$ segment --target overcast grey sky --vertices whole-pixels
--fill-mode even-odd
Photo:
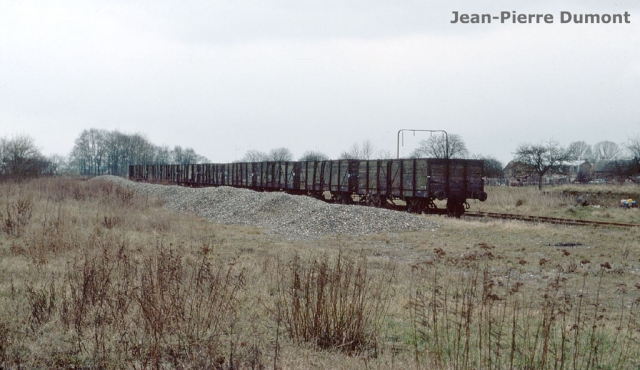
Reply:
[[[92,128],[144,133],[154,144],[189,146],[216,163],[239,159],[246,151],[288,147],[298,157],[306,150],[320,150],[335,158],[355,141],[369,139],[379,148],[396,153],[396,132],[401,128],[440,129],[461,135],[472,153],[490,154],[507,163],[518,144],[553,139],[564,145],[580,139],[592,144],[606,139],[620,143],[640,133],[640,1],[492,1],[489,5],[474,1],[283,1],[204,1],[22,1],[0,0],[0,137],[23,134],[32,136],[45,154],[68,154],[82,130]],[[452,24],[452,11],[498,15],[502,11],[553,14],[554,24],[502,24],[495,20],[490,24]],[[560,24],[560,12],[608,14],[629,12],[631,24]],[[406,135],[403,153],[408,154],[426,134]]]

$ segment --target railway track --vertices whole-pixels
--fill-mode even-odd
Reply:
[[[636,227],[640,227],[640,224],[636,224],[611,222],[588,220],[569,219],[552,217],[536,216],[531,216],[511,214],[484,212],[467,212],[463,217],[482,218],[486,218],[510,220],[516,220],[530,222],[546,223],[579,226],[589,226],[612,227],[627,228]]]

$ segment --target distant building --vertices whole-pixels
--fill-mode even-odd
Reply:
[[[605,179],[610,182],[625,182],[638,174],[638,165],[637,160],[632,159],[630,160],[600,160],[595,162],[591,171],[593,179]]]
[[[573,183],[584,183],[594,182],[611,183],[609,182],[625,183],[629,182],[640,183],[640,162],[636,159],[629,160],[600,160],[593,163],[587,160],[567,162],[563,165],[561,173],[546,174],[542,180],[543,185],[553,185]],[[504,169],[505,183],[512,186],[538,185],[538,176],[534,174],[529,174],[522,163],[510,161]]]
[[[543,185],[551,185],[564,184],[578,182],[588,182],[591,177],[591,171],[592,165],[587,161],[575,161],[571,162],[566,162],[562,167],[562,173],[549,173],[544,175],[542,181]],[[534,174],[530,174],[525,170],[525,166],[521,162],[510,161],[504,169],[505,177],[509,180],[507,181],[511,186],[538,185],[538,176]]]
[[[520,162],[510,161],[503,170],[504,176],[508,185],[513,186],[517,186],[532,185],[537,184],[537,176],[533,176],[529,175],[525,169],[525,166]]]
[[[587,160],[580,160],[578,161],[567,162],[563,167],[567,184],[568,183],[586,183],[591,180],[592,176],[592,171],[593,165]]]

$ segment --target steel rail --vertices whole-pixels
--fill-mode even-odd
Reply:
[[[622,227],[627,228],[636,227],[640,227],[640,224],[637,224],[589,220],[569,219],[563,218],[540,216],[532,216],[502,213],[482,212],[467,212],[463,216],[478,218],[488,218],[510,220],[514,220],[530,222],[535,222],[557,224],[580,226],[592,226],[615,227]]]

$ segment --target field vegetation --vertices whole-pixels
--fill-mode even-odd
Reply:
[[[487,202],[471,201],[471,211],[478,211],[567,218],[602,221],[640,224],[640,208],[625,209],[620,207],[620,200],[625,199],[635,199],[640,206],[640,186],[630,185],[562,185],[564,186],[545,187],[541,192],[535,186],[519,187],[491,186],[486,188],[488,195]]]
[[[265,235],[257,228],[213,224],[199,217],[166,211],[162,200],[145,197],[99,178],[87,181],[61,178],[42,178],[20,183],[0,183],[0,368],[96,367],[103,368],[204,368],[227,369],[299,368],[548,369],[636,369],[640,364],[640,230],[534,225],[511,222],[479,222],[428,216],[440,225],[430,230],[376,234],[356,238],[347,235],[292,241]],[[561,198],[516,188],[517,192],[490,193],[487,208],[529,207],[528,211],[555,212],[556,206],[538,204],[544,199]]]

